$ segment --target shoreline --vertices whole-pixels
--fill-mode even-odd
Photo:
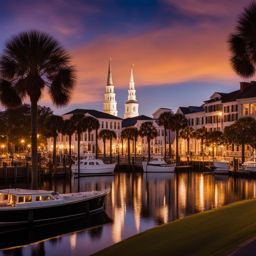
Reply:
[[[93,254],[97,256],[120,255],[124,256],[129,255],[164,255],[221,255],[226,255],[230,254],[243,243],[255,237],[256,229],[256,223],[254,219],[256,215],[256,199],[250,199],[237,202],[218,208],[196,214],[150,229],[120,242]]]

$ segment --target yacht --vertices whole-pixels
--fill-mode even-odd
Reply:
[[[250,160],[249,161],[245,161],[242,165],[242,169],[243,171],[256,172],[256,160],[255,151],[254,151],[252,156]]]
[[[100,191],[81,192],[77,193],[61,194],[53,191],[39,190],[15,189],[5,189],[0,191],[0,227],[18,225],[24,224],[45,223],[53,221],[57,221],[65,219],[87,215],[92,213],[99,212],[104,210],[105,198],[109,192],[108,190]]]
[[[214,174],[228,174],[230,169],[230,167],[229,162],[224,160],[220,161],[214,160],[212,163],[211,167],[213,170]]]
[[[100,174],[109,174],[114,173],[115,167],[116,167],[116,163],[110,164],[105,164],[102,160],[98,159],[95,159],[95,158],[91,156],[87,156],[85,159],[81,159],[80,162],[80,173],[78,173],[78,163],[76,160],[75,162],[72,166],[72,170],[73,174],[83,175]]]
[[[159,158],[154,160],[148,161],[150,162],[144,161],[142,163],[144,173],[145,172],[157,172],[174,172],[175,170],[176,164],[167,164],[164,160],[164,159]]]

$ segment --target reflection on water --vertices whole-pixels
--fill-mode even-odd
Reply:
[[[133,174],[119,173],[114,176],[98,177],[89,177],[81,178],[78,185],[78,180],[74,180],[67,182],[60,180],[54,183],[48,182],[43,183],[42,188],[55,190],[59,192],[65,192],[76,191],[80,188],[80,191],[97,190],[109,188],[111,192],[106,201],[106,213],[114,221],[110,222],[102,221],[102,219],[94,221],[90,220],[90,225],[83,225],[79,221],[72,225],[67,223],[57,227],[53,226],[47,229],[47,236],[45,237],[39,235],[36,241],[51,237],[50,239],[19,248],[4,251],[0,251],[0,255],[90,255],[95,252],[114,243],[118,242],[128,237],[160,224],[195,213],[224,205],[237,200],[256,197],[256,181],[244,179],[235,179],[222,176],[218,177],[211,175],[196,173],[185,173],[177,175],[173,174]],[[25,187],[26,183],[18,185]],[[20,239],[16,235],[14,240]],[[38,231],[41,235],[44,231]]]

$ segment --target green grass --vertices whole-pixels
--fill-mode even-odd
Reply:
[[[162,225],[139,234],[105,249],[95,254],[98,256],[124,256],[128,255],[135,256],[175,256],[194,255],[198,256],[221,255],[225,255],[240,244],[256,235],[256,200],[248,200],[231,204],[227,206],[209,211],[189,216],[183,219],[172,222],[168,224]]]

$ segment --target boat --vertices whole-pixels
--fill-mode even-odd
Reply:
[[[216,174],[228,174],[230,170],[230,166],[228,161],[222,160],[219,161],[215,160],[212,163],[211,168],[213,169],[213,173]]]
[[[142,164],[143,167],[143,171],[148,173],[150,172],[154,173],[155,172],[163,172],[161,173],[168,172],[174,172],[175,170],[176,164],[167,164],[164,160],[164,159],[159,158],[154,160],[152,160],[148,162],[147,161],[143,161]]]
[[[244,171],[248,171],[254,173],[256,173],[256,161],[252,160],[248,161],[245,161],[242,165],[242,166],[241,170]]]
[[[104,211],[105,198],[109,191],[109,190],[61,194],[53,191],[41,190],[32,190],[15,188],[17,189],[6,189],[0,190],[0,227],[18,225],[52,222],[86,215],[97,212]]]
[[[248,172],[256,173],[256,160],[255,151],[253,151],[253,154],[250,160],[244,162],[242,165],[241,171],[250,171]]]
[[[76,175],[90,175],[94,174],[98,175],[105,174],[113,174],[116,166],[116,163],[110,164],[105,164],[102,160],[98,159],[95,159],[95,158],[91,156],[87,156],[85,159],[81,159],[80,162],[80,174],[78,171],[78,163],[76,160],[75,162],[72,166],[72,173]]]

